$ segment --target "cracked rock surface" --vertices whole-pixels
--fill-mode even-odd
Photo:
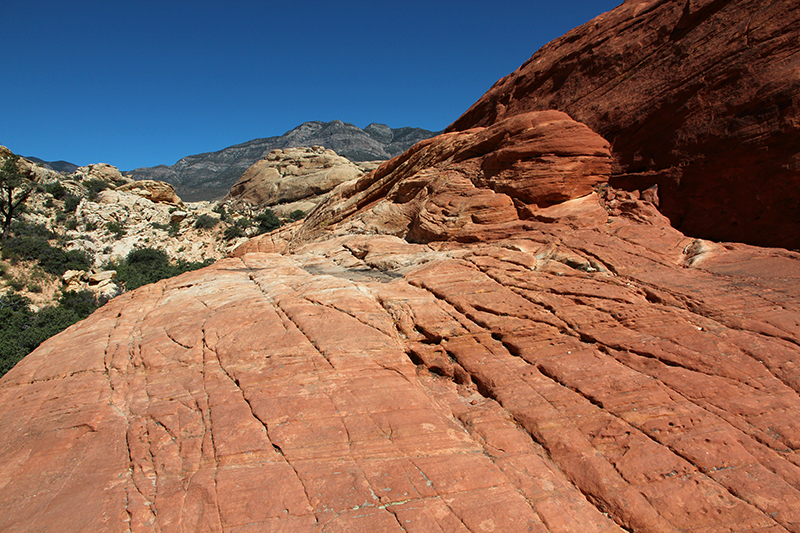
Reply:
[[[465,133],[445,134],[392,161],[353,184],[342,186],[302,224],[259,238],[215,265],[124,294],[40,347],[0,380],[0,531],[447,532],[800,532],[800,253],[703,241],[681,235],[649,202],[602,185],[609,172],[607,144],[563,114],[548,112]],[[535,180],[537,161],[564,177],[542,188]]]
[[[251,253],[117,297],[91,317],[48,341],[0,382],[0,530],[119,531],[800,531],[800,397],[798,299],[800,257],[788,252],[730,245],[686,259],[694,243],[656,218],[651,225],[612,215],[603,227],[578,230],[552,222],[513,238],[478,244],[411,245],[397,237],[346,236],[309,244],[289,254]]]

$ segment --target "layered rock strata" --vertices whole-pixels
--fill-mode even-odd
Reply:
[[[657,184],[661,201],[660,209],[683,232],[712,240],[734,240],[754,244],[800,249],[800,60],[800,4],[793,0],[762,2],[755,0],[627,0],[619,7],[547,44],[513,73],[500,80],[446,131],[459,131],[493,124],[498,120],[534,110],[558,109],[592,128],[612,144],[615,164],[611,184],[631,190],[644,190]]]

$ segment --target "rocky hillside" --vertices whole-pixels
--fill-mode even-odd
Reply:
[[[703,240],[680,232],[659,210],[661,186],[628,191],[612,186],[624,155],[588,124],[558,110],[507,110],[523,93],[520,80],[494,95],[510,105],[486,124],[452,130],[422,142],[363,177],[340,184],[303,221],[251,239],[214,265],[123,294],[83,321],[43,344],[0,380],[0,531],[156,531],[619,532],[800,532],[800,254],[785,249]],[[666,35],[660,25],[639,24],[643,39],[710,34],[718,9],[736,8],[743,17],[755,16],[773,4],[659,0],[627,3],[569,35],[593,34],[598,48],[653,12],[677,13]],[[705,179],[711,191],[726,187],[726,174],[710,172]],[[580,40],[567,37],[550,46],[556,56]],[[719,153],[701,154],[710,169],[720,168]],[[764,181],[752,181],[757,196]]]
[[[88,165],[68,174],[58,173],[26,159],[19,159],[17,166],[33,176],[33,190],[12,224],[8,238],[0,244],[0,376],[45,339],[57,333],[124,291],[212,263],[252,236],[303,218],[317,200],[311,195],[299,203],[275,206],[276,212],[244,202],[211,205],[207,202],[184,203],[168,183],[149,180],[134,181],[121,175],[117,168],[104,164]],[[308,148],[307,165],[319,158],[339,158],[330,151],[320,149],[320,155]],[[4,147],[0,147],[0,166],[13,154]],[[353,178],[362,172],[346,159],[340,159],[355,171]],[[283,157],[277,157],[274,162],[287,166]]]
[[[214,200],[223,197],[248,167],[267,156],[272,150],[296,147],[324,146],[353,161],[385,160],[400,154],[419,141],[433,136],[436,132],[415,128],[400,128],[394,129],[382,124],[371,124],[362,130],[354,125],[336,120],[328,123],[318,122],[306,122],[281,136],[253,140],[218,151],[185,157],[173,165],[134,169],[125,173],[135,179],[152,179],[172,183],[181,198],[189,201]]]

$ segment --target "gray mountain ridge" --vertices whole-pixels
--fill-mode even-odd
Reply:
[[[294,147],[319,145],[331,149],[354,162],[361,161],[386,160],[400,154],[421,140],[429,138],[439,133],[414,127],[392,128],[383,124],[373,123],[362,129],[350,123],[335,120],[327,123],[318,121],[305,122],[281,136],[255,139],[216,151],[187,156],[170,166],[165,165],[138,168],[123,173],[137,180],[148,179],[161,180],[172,184],[181,198],[186,201],[214,200],[223,197],[246,169],[273,150]]]
[[[37,157],[25,156],[25,158],[45,168],[58,172],[71,173],[76,171],[79,165],[62,160],[56,161],[45,161]]]

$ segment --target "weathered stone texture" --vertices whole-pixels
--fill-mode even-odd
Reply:
[[[451,532],[800,532],[800,253],[684,236],[659,210],[661,188],[627,192],[609,186],[616,147],[563,112],[518,110],[492,122],[428,139],[358,180],[342,184],[303,221],[249,241],[217,264],[119,296],[88,318],[43,344],[0,380],[0,530],[4,531]],[[629,2],[597,23],[664,12],[678,2]],[[735,1],[702,3],[698,25],[679,28],[678,36],[687,35]]]
[[[41,529],[115,531],[358,531],[800,531],[800,427],[794,414],[800,409],[800,314],[800,255],[746,246],[706,244],[679,234],[647,203],[606,187],[584,199],[608,214],[602,224],[580,229],[566,221],[526,221],[524,231],[489,242],[413,244],[394,236],[331,236],[299,245],[291,254],[251,253],[116,298],[87,320],[45,343],[0,381],[0,528],[11,532]]]
[[[662,211],[685,233],[712,240],[731,240],[800,250],[800,54],[800,4],[794,0],[764,2],[757,0],[632,0],[545,45],[521,67],[498,82],[446,131],[460,131],[493,124],[506,117],[537,110],[558,109],[592,128],[611,143],[615,163],[611,184],[633,190],[658,185]]]

